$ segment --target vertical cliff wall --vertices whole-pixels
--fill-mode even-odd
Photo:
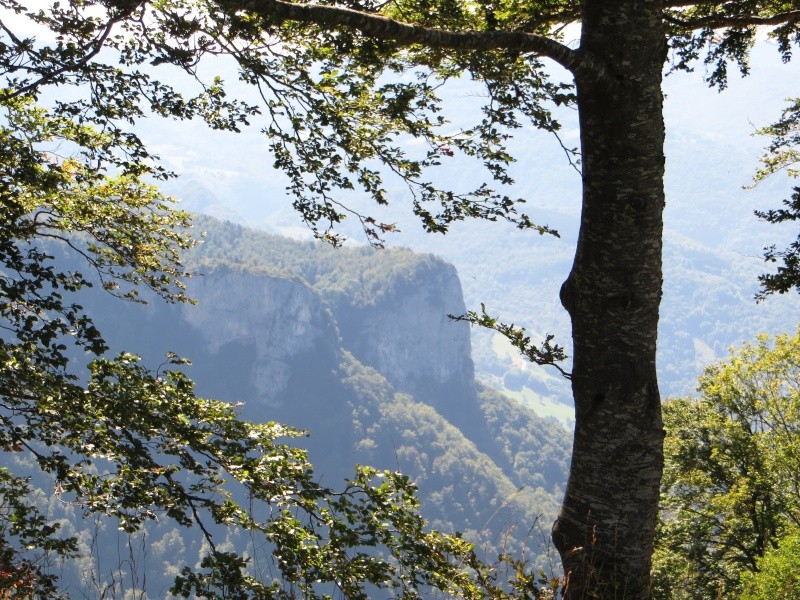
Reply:
[[[339,344],[335,325],[331,315],[319,296],[308,284],[297,278],[285,278],[224,267],[216,267],[189,281],[188,292],[198,304],[181,306],[180,319],[204,339],[203,355],[219,362],[236,345],[247,349],[247,368],[242,364],[230,364],[230,368],[246,376],[251,392],[249,402],[266,411],[278,408],[293,401],[288,395],[289,384],[298,365],[308,365],[307,369],[324,372],[336,368]]]
[[[476,395],[469,331],[464,323],[452,321],[447,315],[459,315],[465,312],[460,282],[454,267],[430,255],[416,255],[404,250],[373,253],[351,264],[351,268],[358,271],[347,286],[329,286],[323,278],[315,286],[329,304],[339,328],[343,346],[361,362],[372,367],[385,376],[397,390],[408,393],[440,409],[473,401]],[[399,259],[400,268],[393,262]]]

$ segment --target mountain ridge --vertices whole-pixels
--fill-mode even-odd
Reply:
[[[523,550],[531,524],[550,523],[560,503],[571,445],[568,432],[557,422],[544,418],[475,382],[468,325],[447,318],[465,311],[458,275],[452,265],[436,257],[400,249],[377,251],[366,248],[333,250],[322,245],[286,239],[200,216],[194,226],[206,233],[201,244],[186,256],[185,265],[197,275],[188,280],[188,295],[196,299],[197,305],[129,304],[99,295],[85,304],[115,351],[124,349],[142,355],[154,369],[167,351],[188,357],[193,364],[186,372],[195,381],[198,394],[239,403],[246,418],[279,421],[310,432],[300,443],[309,450],[312,463],[330,486],[350,475],[353,464],[369,464],[379,468],[400,469],[418,483],[425,514],[434,528],[461,531],[494,553],[504,544]],[[488,520],[505,523],[501,540],[495,527],[485,527]]]

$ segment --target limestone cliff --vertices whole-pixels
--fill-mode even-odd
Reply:
[[[312,447],[317,434],[330,441],[329,431],[337,431],[338,452],[326,441],[320,450],[323,461],[353,464],[353,455],[345,456],[349,443],[358,444],[359,432],[354,430],[359,392],[342,387],[340,365],[346,362],[345,352],[386,380],[394,392],[404,392],[440,415],[519,484],[529,483],[516,477],[514,462],[509,462],[503,441],[487,425],[486,408],[476,389],[468,326],[447,316],[466,312],[456,268],[437,257],[400,248],[378,251],[366,248],[332,250],[326,246],[295,241],[245,229],[236,225],[200,218],[197,225],[209,231],[205,242],[190,257],[190,265],[204,275],[191,281],[190,290],[198,306],[182,308],[182,320],[207,341],[188,352],[203,375],[198,381],[208,386],[206,374],[213,372],[226,386],[211,388],[217,397],[233,400],[246,399],[247,414],[262,419],[276,419],[312,429]],[[552,473],[547,478],[549,488],[560,478]],[[230,373],[239,373],[239,381],[229,381]],[[234,365],[231,356],[239,357]]]
[[[184,308],[185,319],[199,331],[214,328],[214,349],[224,342],[251,340],[258,354],[260,374],[251,374],[260,387],[271,378],[276,391],[267,393],[270,403],[274,403],[285,378],[287,358],[317,345],[321,337],[333,334],[320,311],[326,306],[341,338],[335,341],[362,363],[381,373],[398,390],[416,396],[437,407],[462,403],[476,396],[468,325],[448,319],[448,315],[466,312],[456,268],[438,258],[401,249],[378,251],[362,248],[336,250],[242,229],[235,225],[200,219],[199,226],[213,231],[190,259],[191,266],[204,275],[191,281],[190,290],[199,306]],[[211,328],[216,315],[224,315],[226,323]]]
[[[371,253],[363,262],[355,280],[364,293],[353,293],[352,285],[332,290],[321,283],[317,287],[330,306],[339,327],[343,345],[362,363],[372,367],[386,377],[396,389],[424,399],[433,406],[443,407],[475,396],[474,371],[471,356],[469,329],[464,323],[454,321],[447,316],[464,314],[465,310],[460,281],[454,267],[434,257],[399,251]],[[400,258],[402,269],[393,268],[392,263]]]
[[[189,295],[198,301],[196,305],[184,305],[181,310],[181,318],[206,340],[203,355],[208,354],[214,360],[224,359],[221,355],[235,345],[245,345],[250,350],[248,381],[252,394],[248,402],[264,408],[277,408],[289,401],[286,394],[293,371],[299,361],[312,365],[323,364],[329,368],[335,366],[338,343],[335,325],[331,316],[317,293],[302,280],[280,277],[222,267],[218,267],[191,279],[188,288]]]

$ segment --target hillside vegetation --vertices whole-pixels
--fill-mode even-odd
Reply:
[[[356,463],[401,471],[419,486],[424,516],[432,529],[461,532],[491,561],[502,550],[547,566],[548,532],[559,505],[568,466],[570,439],[565,427],[474,381],[468,328],[446,317],[465,309],[454,267],[431,255],[419,255],[407,250],[332,249],[250,230],[199,216],[195,228],[206,233],[201,244],[185,258],[193,273],[188,290],[197,305],[133,304],[94,294],[82,300],[113,348],[139,353],[155,369],[169,351],[192,360],[186,372],[196,383],[198,394],[242,404],[243,415],[260,422],[279,421],[308,431],[296,444],[309,449],[311,461],[323,484],[334,485],[351,476]],[[177,531],[165,523],[149,527],[145,538],[120,539],[108,522],[82,523],[76,510],[45,491],[41,495],[42,508],[82,540],[84,560],[63,567],[64,584],[91,597],[106,584],[118,590],[140,588],[146,568],[146,588],[153,597],[162,597],[180,565],[203,553],[202,538]],[[232,530],[222,534],[230,548],[245,549],[251,541]],[[269,570],[268,548],[252,548],[262,568]],[[53,482],[37,481],[42,491],[52,488]]]

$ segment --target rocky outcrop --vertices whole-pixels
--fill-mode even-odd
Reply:
[[[309,431],[309,437],[281,440],[307,449],[318,482],[339,489],[358,463],[401,471],[417,482],[426,520],[440,530],[462,532],[485,549],[531,553],[527,533],[542,513],[555,514],[569,446],[565,431],[504,397],[476,390],[467,324],[446,317],[466,311],[456,270],[440,259],[402,249],[376,252],[364,248],[338,251],[246,230],[229,224],[207,221],[210,231],[205,243],[185,260],[187,269],[199,274],[188,280],[188,292],[197,304],[170,305],[155,299],[148,305],[121,302],[95,289],[79,298],[113,348],[141,354],[150,368],[164,370],[164,354],[172,351],[193,361],[186,369],[199,395],[240,403],[245,417],[258,421],[276,421]],[[196,555],[201,539],[182,532],[173,537]],[[167,520],[158,535],[173,535]],[[108,548],[118,544],[111,527]]]
[[[454,266],[429,256],[417,255],[417,260],[400,272],[383,275],[381,289],[373,292],[369,297],[347,294],[323,294],[329,301],[342,337],[343,345],[362,363],[370,366],[385,376],[398,391],[408,393],[439,408],[475,396],[474,373],[471,352],[469,329],[464,323],[453,321],[447,315],[459,315],[465,312],[460,282]],[[382,261],[391,257],[377,258]]]
[[[170,307],[157,300],[145,307],[101,299],[91,310],[114,347],[133,351],[147,357],[163,357],[168,350],[190,358],[194,364],[191,374],[201,394],[245,403],[248,414],[280,419],[287,408],[326,390],[319,383],[320,377],[337,369],[342,349],[383,375],[395,388],[431,405],[449,418],[477,405],[468,325],[447,318],[466,311],[456,268],[438,258],[401,249],[376,252],[368,249],[345,249],[336,251],[208,220],[214,233],[186,262],[190,270],[199,274],[188,280],[188,293],[197,303]]]
[[[286,395],[296,365],[305,361],[311,367],[335,367],[338,342],[335,326],[330,314],[319,296],[308,284],[297,278],[284,278],[222,267],[218,267],[190,281],[188,292],[197,301],[197,305],[184,305],[180,316],[205,339],[204,353],[218,360],[226,348],[229,352],[232,345],[246,346],[250,350],[248,384],[253,393],[250,402],[266,408],[278,408],[290,400]]]

